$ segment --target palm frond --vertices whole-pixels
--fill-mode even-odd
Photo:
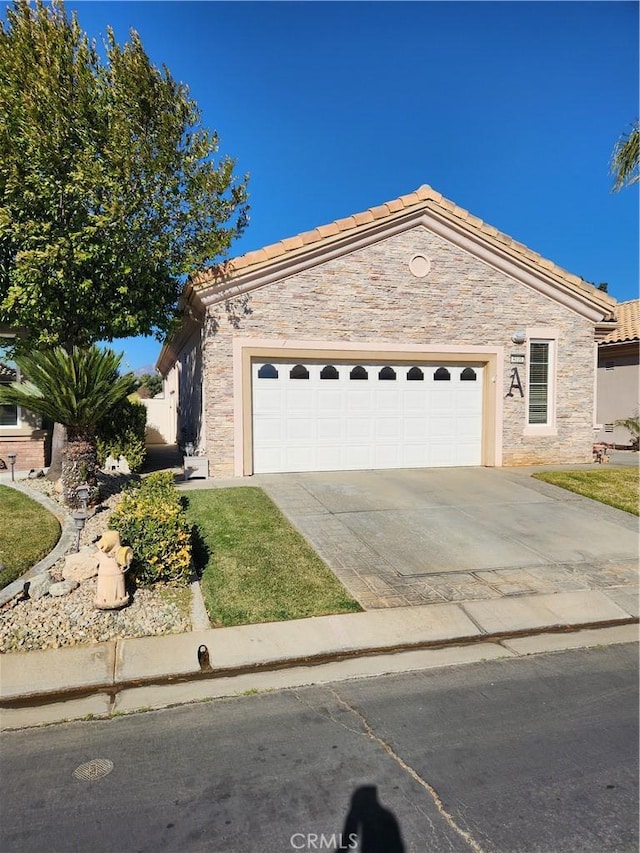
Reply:
[[[615,176],[614,191],[619,191],[622,187],[638,182],[640,178],[640,124],[637,119],[630,131],[619,138],[614,148],[611,163],[611,173]]]
[[[100,350],[96,345],[86,351],[75,347],[69,352],[61,347],[19,356],[14,359],[26,381],[0,386],[0,403],[16,405],[49,418],[74,430],[93,432],[99,420],[136,388],[132,374],[119,375],[119,368],[122,356],[109,349]]]

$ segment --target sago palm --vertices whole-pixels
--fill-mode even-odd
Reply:
[[[625,428],[631,435],[631,444],[633,448],[637,450],[640,442],[640,417],[637,412],[634,416],[627,418],[615,421],[615,426]]]
[[[96,441],[97,423],[135,389],[135,382],[131,374],[120,376],[119,369],[122,356],[94,346],[89,349],[73,348],[70,352],[60,346],[47,351],[35,351],[28,355],[17,355],[14,360],[25,380],[0,387],[0,403],[17,405],[65,426],[67,431],[67,445],[63,453],[62,466],[62,482],[65,502],[71,506],[77,506],[76,488],[82,481],[90,487],[90,502],[94,502],[98,495]]]

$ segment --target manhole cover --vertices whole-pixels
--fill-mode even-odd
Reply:
[[[78,766],[73,772],[73,776],[80,781],[90,781],[102,778],[109,774],[114,768],[113,762],[108,759],[98,758],[84,763]]]

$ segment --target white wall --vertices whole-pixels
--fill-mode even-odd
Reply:
[[[162,444],[175,444],[177,439],[176,393],[167,387],[164,397],[158,397],[150,399],[141,399],[140,401],[147,409],[147,420],[146,441],[147,445]]]

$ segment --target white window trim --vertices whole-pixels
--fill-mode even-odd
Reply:
[[[5,432],[15,432],[23,428],[23,421],[22,410],[20,406],[16,406],[16,423],[11,425],[7,424],[0,424],[0,431]],[[13,340],[14,335],[0,335],[0,346],[6,341]],[[20,381],[20,372],[18,368],[16,368],[16,377],[17,381]]]
[[[556,436],[558,432],[556,420],[557,374],[557,343],[559,336],[559,330],[554,327],[528,327],[526,331],[527,341],[526,362],[525,367],[526,372],[525,395],[525,423],[523,431],[523,436],[536,437],[543,437]],[[544,342],[549,344],[549,369],[547,423],[543,424],[529,424],[530,350],[531,342]]]

